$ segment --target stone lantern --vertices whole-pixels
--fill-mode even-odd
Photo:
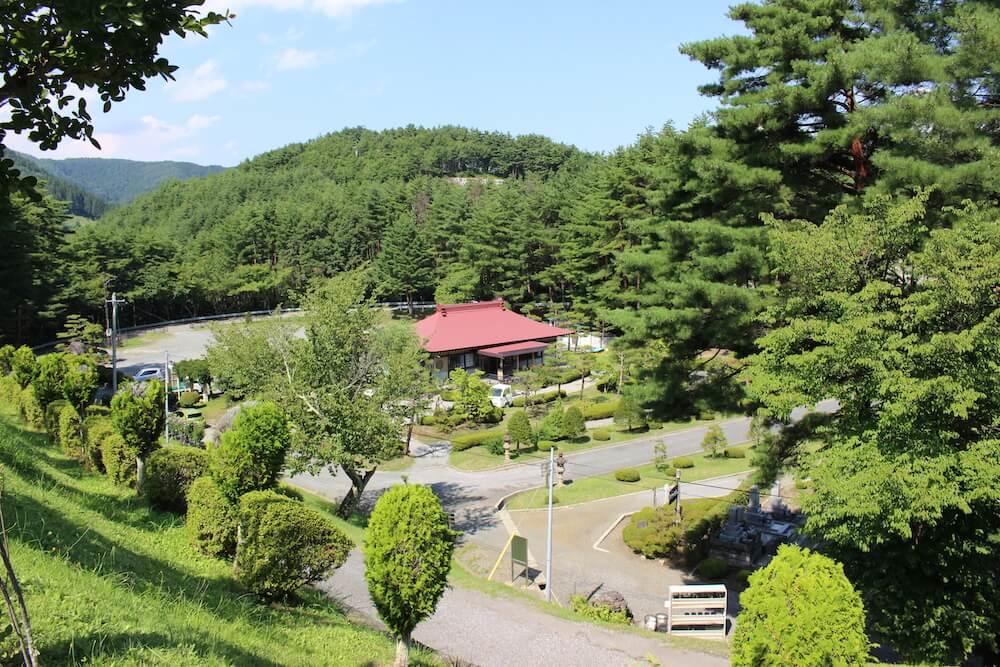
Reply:
[[[511,451],[511,439],[509,433],[504,435],[503,443],[504,459],[505,463],[511,463],[510,449]]]
[[[557,485],[561,487],[564,485],[564,476],[566,460],[562,452],[560,450],[555,458],[557,477]]]

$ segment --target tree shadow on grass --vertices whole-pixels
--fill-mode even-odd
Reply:
[[[153,661],[151,654],[155,655],[165,649],[180,649],[188,655],[176,656],[191,664],[195,661],[204,661],[211,657],[223,660],[229,664],[252,667],[278,667],[282,664],[253,654],[234,644],[216,639],[188,628],[182,636],[169,636],[158,633],[122,633],[112,634],[96,633],[72,639],[58,644],[41,648],[41,664],[79,664],[94,657],[104,659],[128,657],[141,660],[142,665]],[[157,663],[165,657],[160,655]]]

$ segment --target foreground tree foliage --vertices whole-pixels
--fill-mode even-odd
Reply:
[[[995,434],[1000,408],[1000,304],[996,285],[1000,269],[1000,211],[971,206],[957,213],[953,228],[929,231],[924,223],[927,193],[909,200],[876,199],[860,215],[839,208],[821,225],[773,222],[775,262],[784,275],[784,304],[773,312],[775,329],[761,339],[762,352],[751,360],[750,392],[778,418],[786,419],[794,407],[836,396],[841,409],[813,437],[824,445],[812,454],[808,450],[774,451],[773,456],[800,461],[815,490],[804,499],[808,530],[838,559],[869,602],[870,627],[909,657],[943,662],[960,660],[978,648],[995,650],[1000,632],[1000,591],[995,584],[996,564],[1000,559],[1000,443]]]
[[[404,667],[408,664],[412,631],[422,620],[432,615],[446,587],[456,535],[448,526],[448,520],[440,502],[428,487],[404,484],[393,487],[379,498],[371,515],[365,534],[364,546],[366,566],[365,576],[372,599],[381,618],[398,639],[395,667]]]
[[[846,667],[862,667],[868,664],[868,642],[865,632],[865,615],[861,597],[844,575],[842,566],[825,556],[795,546],[783,545],[767,567],[752,574],[749,579],[749,588],[741,594],[740,600],[742,608],[733,638],[733,651],[731,663],[734,667],[824,667],[831,665]]]
[[[422,362],[424,357],[412,329],[381,321],[382,315],[364,295],[364,274],[348,272],[316,287],[308,296],[304,340],[297,335],[299,324],[276,321],[219,328],[216,333],[217,342],[209,350],[209,361],[216,377],[240,387],[242,392],[267,396],[281,407],[291,425],[292,439],[288,468],[293,472],[317,472],[325,468],[343,471],[353,486],[338,508],[341,517],[350,515],[380,463],[403,454],[405,422],[426,392],[430,377]]]

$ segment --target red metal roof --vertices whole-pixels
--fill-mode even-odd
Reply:
[[[538,322],[508,310],[502,300],[454,305],[438,305],[436,312],[416,324],[417,335],[423,341],[424,349],[432,354],[460,350],[485,348],[528,341],[535,342],[569,334],[573,331]]]
[[[479,349],[478,353],[487,357],[502,358],[544,350],[549,344],[537,341],[526,341],[523,342]]]

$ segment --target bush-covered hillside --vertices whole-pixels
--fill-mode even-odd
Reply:
[[[68,459],[43,434],[27,431],[0,406],[0,456],[4,477],[3,509],[10,531],[12,559],[24,589],[42,664],[187,665],[349,665],[390,663],[394,650],[391,640],[376,631],[351,624],[333,603],[318,594],[303,593],[298,606],[263,605],[234,582],[230,564],[195,554],[185,536],[182,518],[151,510],[130,490],[115,486],[104,476],[83,471],[78,462]],[[430,664],[422,656],[417,664]]]

